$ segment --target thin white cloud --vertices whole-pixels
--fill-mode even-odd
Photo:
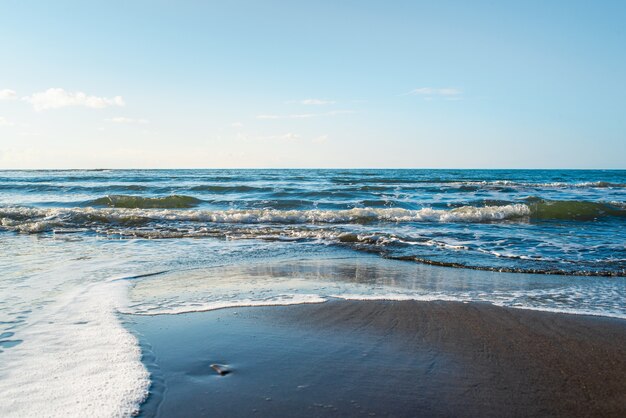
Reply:
[[[15,124],[9,121],[5,118],[4,117],[0,117],[0,127],[5,126],[12,126]]]
[[[412,90],[404,95],[414,95],[431,97],[435,96],[452,97],[461,95],[462,91],[458,89],[449,87],[443,88],[421,87]]]
[[[148,124],[149,122],[148,120],[144,119],[137,119],[125,117],[116,117],[112,118],[106,119],[106,121],[119,124]]]
[[[235,128],[239,128],[244,126],[245,125],[241,122],[233,122],[232,124],[231,122],[231,127]]]
[[[310,99],[306,99],[295,101],[290,101],[286,103],[295,103],[303,105],[329,105],[334,104],[337,102],[331,100],[323,99],[316,99],[308,98]]]
[[[23,100],[33,105],[34,109],[38,111],[72,106],[77,107],[84,107],[97,109],[112,106],[117,106],[121,107],[126,104],[121,96],[117,96],[110,98],[94,96],[90,96],[82,92],[68,92],[61,88],[51,88],[45,91],[35,93],[30,96],[24,97]]]
[[[318,117],[325,116],[333,116],[341,114],[347,114],[356,113],[352,110],[336,110],[338,111],[333,111],[321,113],[294,114],[283,115],[269,114],[263,114],[255,116],[258,119],[273,120],[280,119],[305,119]]]
[[[2,89],[4,90],[0,90],[0,100],[13,100],[17,99],[17,94],[14,90],[8,89]]]

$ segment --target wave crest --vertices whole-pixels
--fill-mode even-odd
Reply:
[[[620,205],[612,203],[593,202],[585,201],[549,201],[530,199],[529,207],[533,218],[543,220],[577,220],[581,221],[597,219],[608,216],[622,217],[626,217],[626,211],[624,207]]]
[[[174,195],[159,197],[145,197],[129,195],[110,195],[86,202],[86,206],[103,206],[117,208],[135,208],[139,209],[148,208],[189,208],[194,207],[201,203],[201,200],[190,196],[180,195]]]

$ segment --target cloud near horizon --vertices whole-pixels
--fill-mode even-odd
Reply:
[[[45,91],[35,93],[21,99],[31,104],[36,111],[61,108],[66,107],[84,107],[98,109],[112,106],[125,107],[125,101],[121,96],[117,96],[110,98],[94,96],[90,96],[82,92],[69,92],[61,88],[50,88]]]
[[[2,89],[4,90],[0,90],[0,100],[13,100],[17,99],[17,94],[14,90],[8,89]]]
[[[3,126],[13,126],[14,124],[6,119],[7,118],[1,117],[0,118],[0,127]]]

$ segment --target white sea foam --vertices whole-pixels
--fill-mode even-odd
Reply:
[[[146,395],[149,382],[148,374],[141,362],[141,353],[136,338],[123,327],[117,314],[117,309],[126,305],[128,284],[123,281],[113,281],[108,278],[124,271],[133,271],[131,266],[133,253],[126,251],[125,246],[103,246],[94,241],[55,239],[38,239],[30,236],[6,235],[0,241],[0,272],[0,335],[11,344],[0,347],[0,417],[26,417],[45,416],[56,417],[79,416],[114,417],[131,416]]]
[[[331,297],[344,300],[367,301],[385,300],[392,301],[435,301],[439,300],[444,301],[466,301],[465,299],[456,297],[439,294],[429,294],[389,293],[369,294],[348,293],[346,294],[341,294],[331,295]]]
[[[3,353],[0,365],[0,417],[32,417],[39,416],[62,417],[72,416],[107,417],[125,417],[135,413],[146,396],[149,385],[149,376],[141,361],[141,353],[136,339],[122,327],[114,311],[125,296],[126,284],[122,282],[93,284],[66,294],[56,303],[46,308],[46,313],[13,336],[24,341]]]
[[[155,305],[150,309],[145,309],[140,311],[131,309],[122,312],[137,315],[173,315],[187,313],[209,311],[228,308],[247,307],[274,306],[283,306],[305,304],[314,304],[326,302],[328,300],[318,295],[310,294],[292,294],[290,295],[278,295],[269,299],[262,300],[258,300],[247,298],[243,298],[235,300],[221,301],[213,301],[202,303],[193,303],[187,304],[183,303],[175,306],[166,306],[162,307]]]

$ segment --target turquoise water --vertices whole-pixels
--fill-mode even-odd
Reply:
[[[0,416],[93,415],[95,404],[102,416],[128,415],[138,408],[151,384],[136,339],[123,327],[118,314],[163,315],[239,306],[321,303],[331,299],[445,300],[486,302],[509,307],[626,318],[626,171],[374,170],[101,170],[93,171],[0,171]]]

